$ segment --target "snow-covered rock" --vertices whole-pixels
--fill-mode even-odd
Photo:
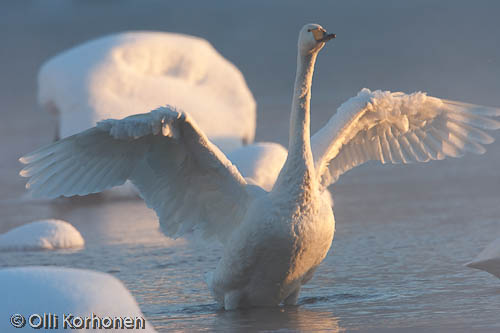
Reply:
[[[467,267],[483,270],[500,278],[500,238],[498,238],[491,243],[482,251],[479,254],[474,260],[466,264]]]
[[[76,331],[70,328],[80,324],[80,318],[84,321],[83,325],[87,325],[85,317],[98,318],[93,321],[89,320],[89,327],[91,331],[100,324],[104,325],[100,331],[109,324],[108,317],[112,322],[112,328],[117,328],[116,325],[128,325],[122,327],[128,327],[132,321],[134,325],[145,325],[145,329],[140,328],[135,331],[144,332],[155,332],[153,326],[146,320],[134,298],[123,284],[117,279],[109,274],[86,270],[55,267],[35,267],[0,268],[0,312],[2,320],[0,320],[0,332],[18,332],[23,330],[14,327],[9,318],[17,325],[22,325],[24,317],[24,330],[33,331],[31,324],[36,326],[43,322],[54,325],[57,321],[59,331],[64,328],[64,319],[72,326],[67,326],[68,331]],[[132,331],[123,328],[116,331]],[[119,316],[123,321],[114,319]],[[74,316],[68,320],[69,315]],[[95,326],[91,326],[95,320]]]
[[[48,219],[29,223],[13,229],[4,234],[0,234],[0,251],[21,250],[49,250],[71,248],[80,248],[84,246],[84,240],[79,231],[72,225],[65,221],[53,219]]]
[[[240,71],[215,50],[209,42],[203,39],[191,36],[164,32],[125,32],[107,36],[86,42],[49,59],[40,69],[38,79],[38,102],[47,110],[55,113],[59,120],[59,137],[65,137],[94,126],[98,120],[110,118],[122,118],[132,114],[145,113],[160,106],[169,104],[188,112],[212,141],[226,152],[241,146],[242,141],[253,142],[256,123],[256,103]]]

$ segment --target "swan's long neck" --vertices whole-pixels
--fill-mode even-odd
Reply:
[[[317,52],[308,53],[304,55],[299,52],[297,59],[297,70],[294,88],[294,94],[292,104],[289,139],[288,156],[284,166],[277,180],[275,188],[280,187],[290,187],[290,189],[297,186],[302,189],[312,188],[316,185],[314,179],[314,165],[310,142],[310,104],[312,79]]]
[[[305,160],[309,158],[312,160],[312,156],[310,142],[310,106],[312,79],[317,53],[312,53],[305,55],[299,54],[297,60],[297,70],[294,88],[294,94],[292,104],[292,108],[290,120],[289,147],[289,155]]]

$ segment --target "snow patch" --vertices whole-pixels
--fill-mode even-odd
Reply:
[[[84,246],[84,240],[78,230],[66,221],[54,219],[48,219],[29,223],[11,230],[4,234],[0,234],[0,251],[25,250],[49,250],[71,248],[80,248]]]
[[[271,191],[272,188],[284,164],[288,154],[287,150],[280,144],[269,142],[261,142],[242,147],[231,152],[228,155],[229,160],[236,165],[242,176],[246,178],[249,183],[260,186],[267,191]]]
[[[93,314],[101,318],[108,317],[112,318],[119,317],[144,318],[145,328],[136,330],[143,332],[155,332],[153,326],[146,320],[134,298],[123,284],[117,279],[109,274],[87,270],[55,267],[34,267],[0,268],[0,294],[2,298],[0,305],[0,312],[3,318],[0,322],[0,332],[18,332],[19,328],[12,327],[8,318],[14,314],[20,314],[27,320],[23,330],[32,330],[28,321],[30,314],[54,314],[58,316],[59,330],[63,324],[63,315],[70,314],[74,316],[89,317]]]
[[[241,146],[243,141],[252,142],[255,134],[256,118],[256,103],[240,71],[220,54],[208,41],[193,36],[171,33],[148,31],[150,32],[124,32],[102,37],[79,45],[51,58],[41,67],[38,77],[38,101],[46,110],[55,114],[59,119],[59,134],[62,139],[94,126],[98,121],[109,118],[120,119],[133,114],[144,113],[168,104],[177,107],[190,114],[206,135],[225,152]]]

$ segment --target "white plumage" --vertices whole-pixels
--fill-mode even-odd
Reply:
[[[286,160],[271,191],[249,184],[220,150],[210,142],[188,114],[171,107],[166,107],[120,120],[105,120],[93,128],[24,156],[20,161],[28,165],[20,173],[30,178],[27,187],[36,195],[55,197],[61,195],[88,194],[121,184],[128,178],[138,187],[146,203],[157,212],[163,230],[169,236],[180,236],[194,229],[205,237],[217,237],[225,246],[224,253],[214,272],[209,276],[208,284],[216,300],[227,309],[250,306],[265,306],[296,303],[301,286],[312,278],[315,270],[327,254],[333,238],[335,225],[332,208],[322,193],[344,172],[368,160],[379,160],[384,163],[413,162],[461,155],[465,151],[484,153],[483,145],[494,140],[481,129],[497,129],[500,123],[488,117],[500,115],[500,109],[481,107],[429,97],[422,93],[406,94],[364,90],[342,105],[326,126],[310,139],[310,102],[312,78],[317,54],[334,35],[328,35],[320,25],[310,24],[303,27],[299,35],[297,69],[290,122],[290,139]]]
[[[38,80],[38,100],[40,105],[49,112],[55,113],[59,121],[58,136],[62,138],[72,135],[96,125],[98,121],[109,118],[121,118],[140,112],[146,112],[165,104],[165,100],[191,114],[208,137],[225,151],[240,147],[242,142],[253,142],[256,118],[256,104],[241,72],[215,50],[209,42],[201,38],[179,34],[159,32],[124,32],[103,37],[83,43],[48,60],[40,70]]]
[[[424,162],[431,160],[441,160],[447,157],[460,157],[466,152],[481,154],[486,151],[482,145],[491,143],[495,140],[481,129],[492,130],[500,128],[500,122],[487,117],[500,115],[500,109],[446,100],[428,96],[424,93],[418,92],[408,95],[400,92],[376,91],[372,92],[365,88],[342,105],[326,125],[312,137],[313,155],[322,159],[315,159],[315,166],[322,177],[321,182],[324,187],[336,181],[341,174],[369,160],[377,160],[383,163],[401,163]]]

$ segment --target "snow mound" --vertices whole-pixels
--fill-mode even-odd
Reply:
[[[48,60],[40,69],[38,79],[38,101],[47,111],[55,113],[59,120],[59,137],[66,137],[91,127],[101,120],[109,118],[120,119],[133,114],[145,113],[167,104],[177,107],[190,114],[209,138],[223,150],[227,151],[241,146],[242,142],[253,142],[256,123],[256,103],[241,73],[236,67],[217,52],[209,42],[203,39],[187,35],[159,32],[124,32],[103,37],[89,41],[66,51]]]
[[[499,278],[500,278],[500,237],[487,246],[474,260],[466,264],[467,267],[483,270]]]
[[[229,160],[235,165],[246,180],[250,184],[258,185],[267,191],[271,191],[287,158],[288,154],[287,149],[278,143],[268,142],[257,142],[231,151],[228,155]],[[322,194],[323,198],[333,207],[333,199],[329,191],[325,190]]]
[[[113,321],[115,317],[120,317],[125,320],[125,317],[138,318],[137,325],[141,324],[140,318],[144,318],[145,329],[136,329],[142,332],[155,332],[153,326],[146,320],[134,298],[123,284],[117,279],[109,274],[87,270],[53,267],[20,267],[0,269],[0,294],[2,298],[0,305],[0,312],[3,318],[0,322],[0,332],[18,332],[19,328],[14,328],[8,319],[15,320],[19,324],[23,322],[21,318],[10,318],[15,314],[23,315],[25,321],[24,330],[33,330],[29,321],[29,317],[34,314],[42,315],[49,314],[57,315],[58,329],[63,329],[63,316],[71,314],[74,318],[78,316],[83,318],[97,316],[103,324],[109,324],[104,317],[110,317]],[[70,320],[70,324],[79,325],[79,320]],[[36,318],[32,320],[35,325],[39,323],[39,319]],[[118,331],[132,331],[129,329],[118,329]],[[98,326],[89,326],[89,328],[97,328]],[[53,318],[52,323],[56,322]]]
[[[281,145],[277,143],[267,142],[261,142],[249,145],[248,145],[235,150],[229,153],[228,157],[231,162],[236,165],[238,169],[248,182],[260,186],[267,191],[271,190],[284,164],[288,154],[287,150]]]
[[[0,234],[0,251],[21,250],[49,250],[71,248],[80,248],[84,246],[84,239],[76,228],[67,222],[61,220],[51,219],[29,223],[11,230],[4,234]]]

